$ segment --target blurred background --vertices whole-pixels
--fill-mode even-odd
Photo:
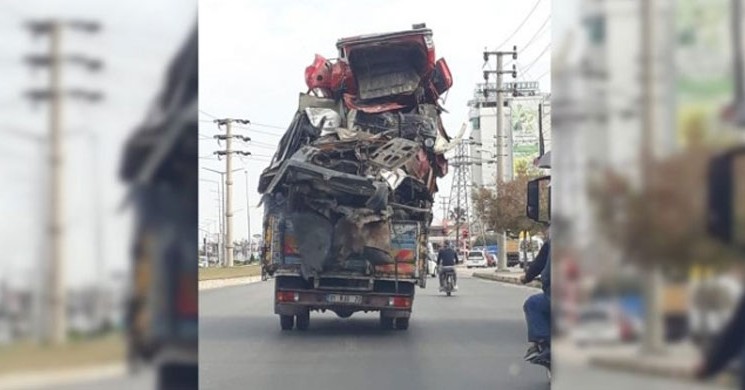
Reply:
[[[555,242],[554,324],[556,372],[553,385],[557,388],[594,388],[612,383],[637,388],[710,388],[740,386],[744,341],[732,335],[745,333],[744,323],[725,336],[736,352],[714,349],[742,297],[743,252],[734,249],[734,243],[713,238],[706,226],[713,221],[707,195],[710,158],[745,142],[745,101],[743,95],[743,8],[741,0],[649,0],[636,2],[608,0],[572,0],[554,8],[553,29],[554,138],[552,235]],[[742,227],[743,180],[745,176],[741,162],[732,175],[741,182],[731,215],[738,209]],[[724,368],[709,382],[695,383],[697,367],[713,368],[719,364]],[[728,190],[720,185],[713,192],[720,195]]]
[[[0,3],[0,28],[3,38],[0,48],[0,180],[0,245],[3,249],[0,258],[0,388],[30,387],[61,387],[80,380],[103,381],[126,373],[125,360],[128,354],[126,331],[128,297],[133,294],[132,250],[136,203],[125,202],[132,187],[120,174],[125,156],[125,143],[143,122],[165,81],[167,67],[188,37],[196,21],[196,2],[169,0],[124,2],[8,0]],[[147,377],[136,382],[119,379],[94,386],[142,387],[151,380]]]

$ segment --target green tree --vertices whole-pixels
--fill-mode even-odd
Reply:
[[[505,231],[512,236],[516,236],[521,231],[537,232],[544,227],[526,217],[527,183],[531,180],[540,175],[540,171],[529,164],[524,164],[516,167],[516,174],[514,180],[501,183],[498,187],[498,192],[492,189],[482,188],[475,190],[473,194],[473,201],[476,217],[484,221],[486,230],[493,230],[499,232]]]

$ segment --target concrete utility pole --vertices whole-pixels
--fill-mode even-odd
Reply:
[[[203,167],[206,170],[220,175],[220,180],[218,183],[218,196],[219,200],[218,205],[218,210],[220,217],[219,221],[220,223],[220,236],[218,245],[222,254],[222,259],[220,263],[223,266],[228,266],[227,233],[227,218],[226,191],[225,187],[227,173],[222,171],[214,170],[209,168]],[[237,168],[232,170],[232,172],[240,171],[241,169]],[[223,242],[221,246],[219,242]]]
[[[743,21],[744,16],[743,11],[743,0],[732,0],[732,25],[733,61],[733,68],[735,87],[735,94],[732,108],[734,111],[734,123],[736,127],[741,129],[745,128],[745,67],[743,57],[743,50],[745,50],[744,42]],[[744,142],[745,138],[741,138]]]
[[[232,267],[234,263],[233,258],[233,223],[232,188],[233,182],[232,173],[241,169],[232,170],[232,158],[234,154],[249,156],[250,152],[232,150],[232,138],[238,138],[244,141],[250,141],[250,138],[232,133],[232,127],[233,123],[246,124],[250,124],[250,120],[224,118],[226,119],[215,119],[214,121],[219,127],[225,126],[225,134],[215,135],[218,142],[224,140],[226,143],[226,149],[214,152],[219,157],[226,156],[225,187],[225,204],[224,209],[226,224],[225,244],[226,256],[226,266]]]
[[[496,94],[496,109],[497,123],[496,146],[497,172],[496,178],[497,186],[497,197],[501,186],[504,181],[504,159],[505,155],[503,141],[505,137],[504,134],[503,119],[504,115],[503,110],[504,107],[503,92],[509,92],[502,89],[502,75],[506,73],[511,74],[514,80],[517,76],[516,66],[513,64],[512,70],[503,70],[503,56],[508,55],[512,56],[513,60],[517,60],[517,46],[513,46],[513,51],[484,51],[483,58],[486,63],[492,55],[496,56],[497,62],[497,69],[493,71],[484,70],[483,74],[485,82],[484,95],[486,98],[489,89],[487,87],[490,74],[496,74],[496,84],[494,91]],[[499,257],[498,270],[505,270],[507,267],[507,260],[505,248],[506,244],[506,232],[504,231],[499,235],[498,244],[498,251]],[[514,89],[513,95],[517,93]]]
[[[248,171],[244,170],[245,177],[246,203],[247,225],[247,231],[249,248],[249,252],[248,256],[251,257],[253,253],[253,249],[251,232],[250,211],[249,189],[248,182]]]
[[[61,43],[63,27],[88,33],[97,33],[101,26],[96,22],[76,20],[66,21],[57,20],[31,21],[27,25],[33,36],[46,35],[49,39],[49,52],[45,55],[28,55],[25,60],[31,67],[45,67],[49,69],[49,86],[45,89],[31,89],[25,95],[33,101],[50,101],[49,122],[49,155],[50,181],[49,185],[50,209],[47,232],[50,250],[46,299],[50,315],[46,332],[45,341],[52,344],[63,344],[67,338],[66,307],[66,290],[64,280],[64,263],[63,252],[64,230],[62,200],[63,187],[62,111],[64,95],[94,102],[102,100],[102,94],[98,91],[75,89],[63,92],[61,79],[62,65],[63,61],[82,65],[92,72],[100,70],[102,66],[102,61],[82,55],[71,55],[63,57],[61,51]]]
[[[654,139],[654,131],[657,100],[655,94],[655,68],[654,47],[656,43],[654,31],[654,17],[657,3],[653,0],[644,0],[641,4],[641,23],[642,73],[642,101],[643,119],[641,137],[641,164],[639,172],[642,186],[649,186],[654,180],[651,168],[653,157],[652,143]],[[658,265],[654,265],[645,274],[647,309],[645,319],[645,329],[643,341],[643,349],[648,353],[659,353],[663,350],[664,338],[664,326],[662,316],[662,289],[664,281]],[[652,261],[656,259],[645,259]]]

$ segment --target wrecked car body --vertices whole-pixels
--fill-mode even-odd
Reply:
[[[258,190],[265,208],[262,265],[275,276],[275,312],[280,315],[281,329],[307,329],[310,310],[332,310],[344,318],[356,311],[380,311],[383,327],[407,328],[416,285],[425,288],[427,231],[432,219],[432,209],[438,179],[447,174],[447,161],[443,154],[458,140],[451,140],[442,124],[440,96],[452,86],[452,78],[443,58],[436,62],[431,30],[423,27],[400,32],[346,38],[338,41],[339,58],[333,61],[318,55],[304,73],[309,92],[300,94],[297,111],[270,164],[261,175]]]

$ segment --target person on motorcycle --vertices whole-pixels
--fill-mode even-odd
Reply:
[[[548,354],[550,349],[551,323],[551,307],[550,300],[551,284],[550,237],[541,248],[536,258],[520,281],[525,285],[539,276],[542,284],[542,292],[531,296],[526,300],[523,307],[526,319],[528,331],[528,340],[530,344],[525,356],[525,360],[529,361]]]
[[[445,241],[443,248],[440,249],[438,253],[437,262],[439,273],[440,287],[440,291],[444,290],[445,272],[453,272],[453,278],[454,288],[457,289],[457,274],[455,271],[455,266],[458,261],[458,256],[456,251],[452,249],[449,242]]]

